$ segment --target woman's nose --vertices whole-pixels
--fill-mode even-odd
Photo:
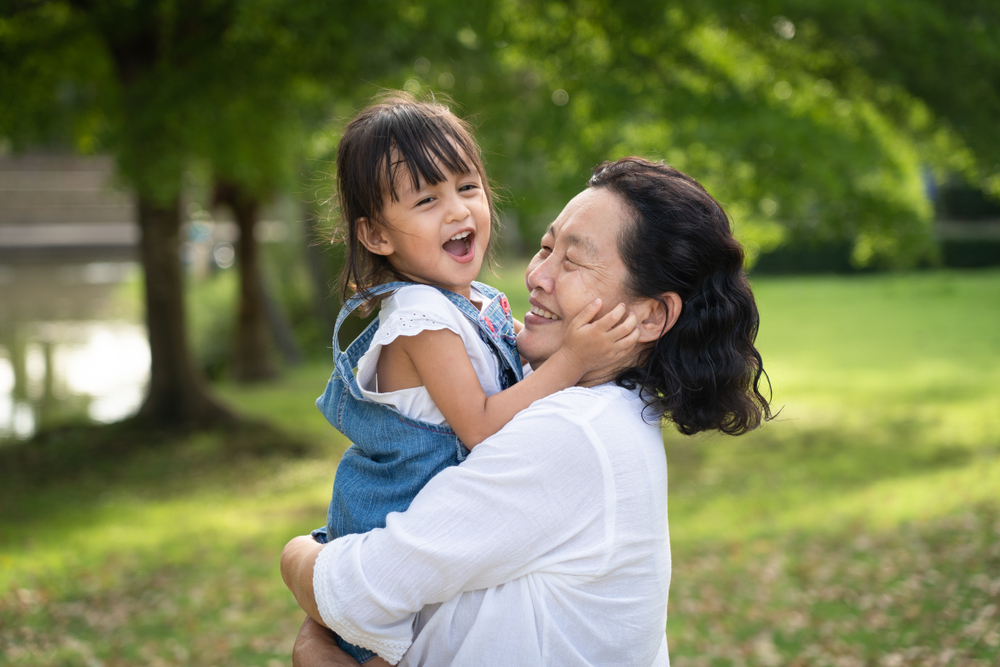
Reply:
[[[546,257],[544,260],[536,255],[529,264],[526,274],[526,285],[529,292],[536,288],[540,289],[547,293],[551,293],[554,283],[549,264]]]

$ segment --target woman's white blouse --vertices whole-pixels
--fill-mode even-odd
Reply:
[[[386,528],[336,539],[321,551],[314,570],[314,590],[324,622],[351,643],[371,648],[390,662],[403,665],[634,666],[668,665],[665,630],[671,564],[668,533],[666,464],[659,425],[646,423],[641,416],[642,404],[636,393],[608,384],[593,388],[570,388],[540,400],[519,414],[502,430],[478,445],[461,465],[446,469],[432,479],[404,513],[389,514]]]
[[[477,327],[453,304],[435,288],[424,285],[409,285],[394,292],[381,302],[379,316],[379,327],[367,351],[358,362],[358,383],[363,395],[370,400],[392,406],[407,417],[434,424],[445,424],[446,420],[424,386],[410,388],[389,392],[377,392],[376,371],[381,349],[400,336],[413,336],[427,330],[447,329],[459,335],[486,396],[491,396],[500,391],[497,361],[490,347],[479,335]],[[475,289],[471,288],[472,300],[487,304],[488,299]]]

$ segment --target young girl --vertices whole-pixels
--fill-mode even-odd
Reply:
[[[631,352],[638,335],[635,318],[622,304],[592,323],[601,306],[598,299],[573,320],[561,349],[524,379],[514,337],[521,324],[512,318],[506,297],[492,288],[474,281],[487,254],[495,213],[480,154],[467,125],[441,104],[420,102],[404,94],[395,94],[365,110],[348,125],[337,149],[338,191],[347,250],[342,292],[356,291],[339,314],[334,333],[335,371],[317,404],[329,421],[352,441],[337,470],[326,526],[312,533],[319,542],[384,526],[389,512],[405,510],[419,490],[441,469],[461,462],[471,448],[503,427],[514,415],[538,399],[575,384],[588,371],[603,367]],[[379,317],[342,353],[337,335],[348,314],[380,301]],[[339,644],[361,663],[375,656],[368,650],[349,644],[351,637],[343,637]],[[555,320],[555,315],[536,309],[536,315]]]

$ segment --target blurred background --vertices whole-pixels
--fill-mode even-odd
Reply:
[[[311,404],[327,382],[340,255],[332,243],[334,158],[342,126],[380,90],[397,89],[445,102],[475,127],[501,210],[497,261],[481,278],[505,290],[518,313],[527,309],[522,272],[543,231],[600,161],[632,154],[665,161],[698,178],[725,207],[743,246],[762,317],[759,341],[779,418],[745,438],[684,437],[665,424],[675,568],[667,634],[676,665],[1000,665],[1000,5],[990,0],[850,0],[542,2],[499,0],[467,4],[392,0],[316,3],[275,0],[5,1],[0,9],[0,665],[286,665],[300,616],[277,576],[277,557],[286,539],[322,524],[337,460],[348,445]]]

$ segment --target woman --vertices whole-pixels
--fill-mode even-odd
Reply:
[[[668,665],[664,633],[670,565],[666,510],[666,469],[659,426],[668,417],[685,435],[713,429],[736,435],[753,429],[770,416],[768,402],[760,392],[761,359],[753,344],[759,316],[743,270],[743,253],[720,206],[693,179],[665,165],[629,157],[597,167],[587,189],[571,201],[547,231],[525,275],[532,305],[518,338],[518,351],[535,366],[559,348],[564,326],[598,296],[604,304],[626,303],[637,317],[641,332],[636,352],[624,363],[590,372],[574,387],[536,402],[472,452],[463,464],[441,472],[423,489],[405,513],[391,514],[385,529],[341,538],[324,547],[305,537],[292,539],[282,557],[282,576],[307,613],[351,642],[370,647],[393,665]],[[296,663],[309,666],[335,659],[325,629],[307,620],[297,644]]]

